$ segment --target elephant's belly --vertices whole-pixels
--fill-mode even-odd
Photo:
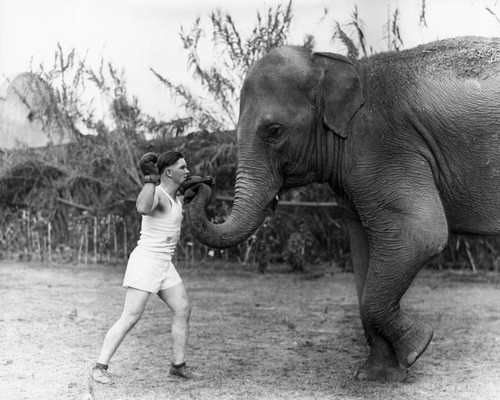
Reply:
[[[454,231],[475,234],[487,234],[500,235],[500,157],[495,154],[496,150],[490,149],[480,152],[476,149],[474,157],[468,160],[460,159],[448,159],[447,162],[450,168],[449,173],[442,176],[438,188],[447,217],[450,229]],[[500,148],[500,143],[491,147]]]
[[[473,197],[462,202],[456,203],[452,206],[445,207],[450,229],[455,232],[474,234],[496,235],[500,235],[500,197],[494,200],[489,196],[479,196],[479,198]]]

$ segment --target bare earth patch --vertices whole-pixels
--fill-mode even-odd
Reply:
[[[367,348],[359,319],[352,273],[337,273],[326,267],[311,270],[309,274],[278,273],[277,268],[263,275],[236,265],[224,267],[213,265],[195,268],[178,265],[194,305],[188,364],[204,376],[203,380],[184,382],[168,377],[171,314],[159,299],[152,297],[142,320],[125,340],[112,361],[110,371],[117,383],[111,387],[89,384],[88,373],[97,356],[106,331],[120,314],[125,292],[121,287],[124,266],[50,266],[2,261],[0,265],[0,398],[5,399],[232,399],[460,399],[500,399],[500,277],[496,275],[475,275],[460,273],[423,271],[404,299],[403,308],[435,327],[435,336],[428,350],[409,371],[409,380],[400,384],[358,383],[351,378],[355,370],[366,358]]]

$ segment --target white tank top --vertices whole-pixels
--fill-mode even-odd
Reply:
[[[162,187],[157,186],[167,197],[171,204],[171,210],[167,213],[161,213],[155,216],[143,215],[142,217],[140,237],[137,244],[141,248],[149,251],[165,253],[173,256],[179,239],[182,219],[182,203],[178,200],[173,200]]]

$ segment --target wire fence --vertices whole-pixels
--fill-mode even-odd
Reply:
[[[288,263],[292,270],[301,271],[308,265],[326,262],[343,269],[350,269],[350,249],[347,231],[340,210],[335,203],[295,202],[282,202],[274,217],[268,217],[253,235],[240,245],[226,249],[212,249],[194,240],[184,220],[174,260],[195,266],[210,260],[254,265],[259,271],[264,272],[270,263]],[[49,219],[40,212],[22,209],[8,212],[0,210],[3,222],[0,226],[0,258],[42,262],[50,264],[54,262],[70,262],[80,264],[107,264],[124,263],[135,246],[140,233],[140,216],[132,213],[125,215],[109,214],[96,216],[87,211],[67,212],[62,220]],[[442,254],[429,262],[428,267],[439,269],[454,269],[500,271],[500,237],[472,237],[460,235],[451,235],[448,245]],[[214,223],[222,222],[230,212],[231,197],[219,197],[209,212]]]
[[[2,224],[0,228],[0,256],[3,258],[41,261],[51,263],[55,261],[73,261],[86,264],[90,263],[109,262],[125,259],[129,252],[130,247],[127,221],[120,216],[111,214],[100,217],[93,216],[85,212],[78,215],[71,215],[65,221],[67,225],[64,234],[54,232],[54,223],[39,212],[29,212],[25,210],[19,210]]]

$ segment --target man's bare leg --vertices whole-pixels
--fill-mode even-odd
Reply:
[[[189,332],[189,323],[191,312],[191,307],[187,293],[183,283],[180,283],[170,288],[161,290],[157,295],[170,307],[174,314],[171,331],[172,341],[172,364],[180,364],[185,362],[186,351],[187,347]]]
[[[162,290],[158,293],[159,297],[171,308],[174,314],[171,331],[172,341],[172,356],[171,360],[172,366],[169,374],[189,379],[195,377],[193,373],[187,372],[185,363],[189,332],[189,324],[191,312],[191,307],[188,296],[183,283],[182,282],[170,288]]]
[[[107,365],[125,337],[141,318],[147,303],[150,293],[140,290],[132,288],[128,288],[122,313],[120,317],[108,331],[103,342],[102,348],[96,365],[92,371],[92,376],[94,380],[100,383],[109,384],[114,383],[107,373]]]

